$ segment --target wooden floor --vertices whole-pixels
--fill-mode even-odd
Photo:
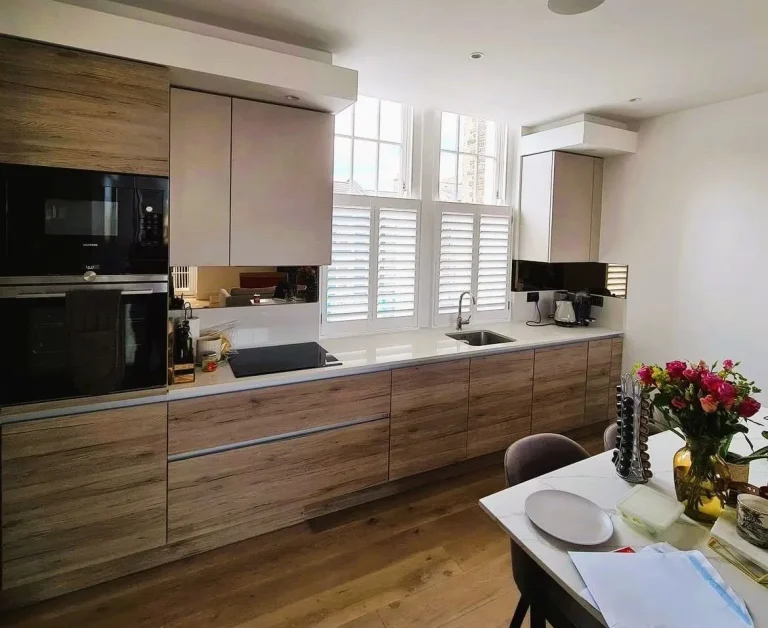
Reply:
[[[164,627],[282,628],[314,626],[356,628],[499,628],[508,626],[518,595],[511,577],[508,538],[480,509],[477,500],[504,487],[502,468],[496,465],[323,517],[308,522],[78,592],[14,612],[1,623],[5,626],[52,627],[64,626],[121,628]],[[593,452],[600,450],[600,443],[593,439],[582,443]]]

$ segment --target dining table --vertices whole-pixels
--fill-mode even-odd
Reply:
[[[708,546],[711,527],[693,520],[683,515],[661,534],[654,536],[626,522],[617,510],[617,502],[635,486],[619,476],[612,461],[612,452],[604,452],[480,499],[480,506],[535,563],[554,588],[567,598],[572,609],[565,614],[587,618],[573,620],[573,626],[608,626],[600,611],[582,596],[586,586],[569,555],[569,551],[609,552],[628,547],[636,551],[659,542],[666,542],[680,550],[699,550],[733,590],[746,604],[756,628],[768,628],[768,586],[760,585]],[[525,500],[533,493],[549,489],[570,492],[592,501],[611,518],[614,533],[606,543],[586,548],[556,539],[534,525],[525,513]],[[648,448],[653,476],[646,485],[671,497],[675,497],[672,461],[674,454],[685,443],[674,432],[666,431],[649,437]],[[760,486],[768,484],[768,461],[756,460],[750,464],[750,483]],[[748,434],[755,448],[768,444],[761,435],[761,427],[756,427]],[[731,448],[742,454],[750,449],[742,435],[737,435]]]

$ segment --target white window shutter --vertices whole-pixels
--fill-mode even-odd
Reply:
[[[462,292],[471,290],[472,280],[474,236],[474,218],[472,214],[445,212],[441,215],[438,282],[438,314],[450,314],[458,311],[458,298]]]
[[[379,209],[378,231],[377,286],[377,299],[376,318],[396,318],[411,317],[415,315],[416,260],[417,242],[417,225],[418,215],[416,210],[406,209],[391,209],[383,207]]]
[[[508,288],[507,284],[508,278],[509,218],[506,216],[481,214],[479,218],[478,276],[477,293],[477,311],[506,310]]]
[[[327,272],[326,322],[358,321],[368,319],[371,254],[371,209],[363,207],[334,207],[332,222],[332,262]]]
[[[607,279],[606,286],[608,290],[613,296],[622,297],[626,297],[627,293],[628,275],[628,266],[623,265],[607,264]]]

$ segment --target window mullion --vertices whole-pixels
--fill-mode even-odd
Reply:
[[[473,243],[472,264],[471,287],[472,294],[477,298],[479,282],[479,255],[480,241],[480,214],[476,210],[473,214]]]
[[[350,179],[347,193],[352,194],[354,187],[355,142],[355,119],[356,107],[353,103],[352,107],[351,122],[352,127],[351,130],[352,134],[351,138],[350,169]]]
[[[371,236],[369,269],[370,273],[369,282],[369,328],[374,329],[377,324],[378,294],[378,263],[379,241],[379,213],[380,207],[378,202],[371,202]]]

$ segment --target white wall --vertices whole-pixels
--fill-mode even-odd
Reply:
[[[768,92],[647,120],[640,128],[638,152],[634,155],[607,159],[605,168],[600,259],[629,264],[629,298],[627,302],[624,368],[637,360],[659,362],[680,358],[711,360],[729,358],[743,360],[743,372],[768,391],[768,281]]]

